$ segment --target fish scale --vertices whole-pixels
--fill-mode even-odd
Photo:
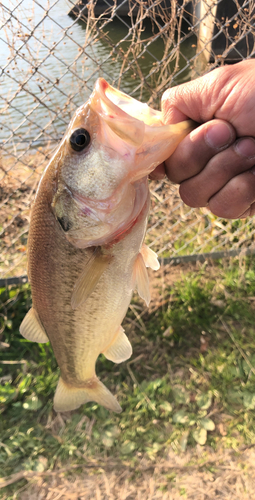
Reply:
[[[137,101],[110,86],[104,79],[98,79],[90,100],[77,110],[58,149],[42,176],[32,209],[28,241],[28,271],[32,294],[32,307],[25,317],[20,327],[21,334],[29,340],[39,342],[51,342],[60,370],[60,377],[54,398],[54,407],[57,412],[72,410],[89,401],[94,401],[118,413],[122,409],[116,399],[98,378],[95,372],[96,361],[101,352],[110,360],[117,363],[123,362],[131,356],[132,348],[121,325],[129,306],[135,287],[148,306],[150,299],[149,285],[146,266],[157,270],[159,266],[155,253],[144,244],[149,206],[148,174],[171,154],[177,145],[193,126],[190,122],[167,126],[162,123],[160,113]]]

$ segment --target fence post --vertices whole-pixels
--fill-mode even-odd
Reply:
[[[254,17],[255,11],[254,1],[240,0],[238,3],[233,0],[226,0],[220,2],[216,0],[201,0],[195,7],[195,17],[193,24],[198,23],[198,36],[197,52],[206,64],[214,62],[217,59],[223,58],[225,62],[237,62],[246,58],[254,52],[254,26],[251,21]]]

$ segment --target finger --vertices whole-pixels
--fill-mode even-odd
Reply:
[[[250,206],[244,213],[239,216],[239,218],[243,218],[250,217],[255,215],[255,202],[250,205]]]
[[[225,150],[220,152],[211,159],[203,170],[196,176],[183,182],[180,187],[180,193],[181,197],[186,204],[192,207],[201,207],[206,206],[210,199],[217,193],[233,178],[246,171],[251,169],[255,163],[255,140],[252,138],[238,139],[235,143]],[[235,204],[235,199],[232,197],[231,204]]]
[[[231,180],[243,172],[251,169],[255,164],[255,139],[249,137],[238,140],[226,150],[222,151],[213,157],[199,174],[183,182],[180,187],[180,194],[183,201],[191,207],[205,207],[209,201],[217,193]],[[236,200],[233,197],[232,200],[228,200],[227,204],[235,204]],[[220,202],[223,202],[223,198],[219,196]]]
[[[223,69],[218,68],[201,77],[171,88],[167,89],[164,93],[161,100],[161,107],[163,115],[163,119],[164,123],[177,123],[184,120],[188,117],[199,123],[207,122],[213,118],[224,98],[228,93],[229,86],[228,82],[233,72],[228,66]]]
[[[188,117],[199,123],[204,123],[215,118],[226,120],[232,124],[239,136],[254,135],[255,125],[254,102],[254,77],[255,61],[251,59],[232,65],[222,66],[206,74],[201,77],[169,89],[162,95],[162,110],[164,123],[177,123]]]
[[[150,179],[153,180],[161,180],[165,177],[166,173],[165,172],[165,168],[163,162],[156,167],[156,168],[149,176]]]
[[[233,143],[235,139],[235,130],[228,122],[216,119],[200,126],[183,139],[174,152],[165,162],[166,174],[172,182],[180,183],[185,180],[198,174],[206,165],[213,156]]]
[[[231,219],[240,218],[244,218],[254,214],[255,210],[255,172],[250,170],[233,178],[215,195],[209,200],[209,207],[212,213],[220,217]]]

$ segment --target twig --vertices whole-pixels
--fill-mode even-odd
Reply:
[[[154,412],[156,410],[155,405],[154,406],[149,398],[141,388],[141,387],[136,378],[130,367],[130,363],[132,363],[130,362],[128,363],[127,364],[127,368],[131,378],[133,381],[139,388],[147,403],[151,408]]]
[[[147,332],[146,327],[144,323],[141,318],[141,315],[138,313],[137,312],[135,308],[134,308],[132,304],[130,304],[130,308],[133,313],[136,317],[141,326],[141,330],[145,333]]]
[[[136,362],[144,357],[144,354],[141,354],[139,355],[135,358],[127,363],[130,365],[136,363]]]
[[[7,361],[9,360],[2,360],[4,361],[0,361],[0,364],[12,365],[19,364],[27,364],[27,361],[25,360],[13,360]]]
[[[221,319],[221,322],[225,330],[228,334],[238,350],[239,350],[240,353],[245,360],[250,369],[255,376],[255,370],[251,364],[248,357],[236,341],[234,337],[228,327],[225,322]]]

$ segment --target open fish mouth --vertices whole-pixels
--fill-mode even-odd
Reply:
[[[126,94],[116,89],[106,82],[103,78],[99,78],[97,81],[89,102],[89,106],[99,117],[102,125],[101,140],[108,143],[120,156],[128,160],[133,156],[133,165],[129,167],[129,181],[134,181],[149,175],[156,167],[159,164],[166,160],[174,151],[178,144],[191,130],[195,128],[196,124],[190,120],[183,121],[177,124],[171,124],[165,125],[162,120],[162,112],[158,111]]]
[[[96,83],[94,90],[88,103],[88,107],[98,118],[98,127],[96,132],[95,145],[101,151],[103,162],[107,151],[109,166],[105,170],[104,176],[112,175],[111,162],[115,164],[116,175],[119,176],[119,181],[114,187],[112,193],[105,198],[93,197],[88,197],[79,190],[73,189],[66,184],[64,190],[73,201],[73,207],[80,222],[79,224],[67,224],[66,238],[78,248],[107,244],[117,241],[125,235],[132,227],[148,202],[148,190],[147,171],[148,163],[153,170],[154,166],[149,158],[145,158],[147,169],[140,168],[140,156],[144,154],[146,137],[146,127],[150,128],[152,122],[159,126],[161,113],[152,109],[122,92],[114,88],[101,78]],[[86,231],[82,230],[82,226],[86,219]],[[98,182],[102,181],[99,177]]]
[[[88,197],[80,190],[73,189],[70,194],[73,201],[73,208],[76,214],[76,223],[67,225],[66,238],[79,248],[109,244],[123,237],[135,223],[146,204],[149,196],[148,183],[147,178],[157,165],[168,158],[180,141],[192,127],[190,122],[186,121],[177,125],[163,125],[162,120],[162,113],[114,88],[100,77],[96,82],[94,90],[87,104],[93,114],[97,116],[97,128],[94,137],[96,149],[101,152],[98,157],[105,164],[104,179],[115,177],[114,187],[107,197],[96,196],[92,198]],[[101,179],[99,174],[98,183]]]
[[[146,103],[143,103],[113,87],[107,82],[103,78],[99,78],[96,83],[95,88],[90,100],[91,101],[91,105],[95,111],[100,112],[105,117],[106,114],[113,115],[108,118],[121,118],[127,119],[131,117],[143,122],[148,125],[155,125],[158,121],[158,127],[163,125],[161,112],[149,107]],[[120,109],[122,112],[120,115]]]
[[[96,83],[93,93],[90,99],[90,106],[116,134],[130,145],[137,147],[141,145],[144,139],[145,125],[162,126],[163,124],[161,120],[162,116],[161,112],[154,110],[147,105],[116,89],[106,82],[103,78],[99,78]]]

